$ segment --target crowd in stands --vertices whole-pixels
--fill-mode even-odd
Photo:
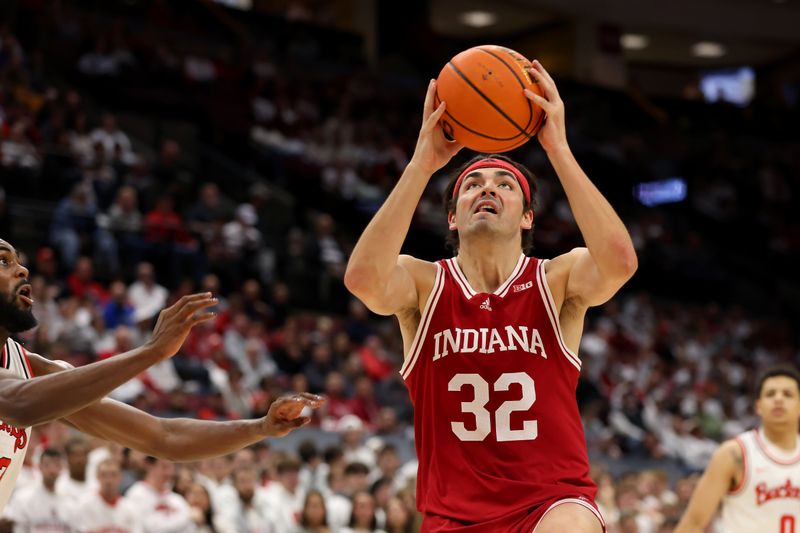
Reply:
[[[36,240],[20,249],[31,273],[39,327],[20,337],[32,351],[78,365],[113,356],[145,342],[159,310],[192,290],[208,290],[220,296],[216,320],[196,327],[175,359],[158,364],[111,395],[156,415],[222,419],[263,416],[276,395],[288,390],[325,393],[329,400],[311,425],[339,436],[340,443],[320,450],[309,440],[291,454],[262,443],[228,457],[182,466],[82,438],[55,423],[36,429],[28,466],[5,517],[24,524],[50,520],[51,531],[93,530],[92,517],[124,493],[118,512],[142,531],[299,532],[416,531],[420,523],[414,504],[415,463],[389,442],[400,435],[410,450],[412,409],[399,373],[404,348],[395,321],[374,316],[345,292],[341,277],[354,240],[404,167],[417,134],[422,83],[412,76],[390,88],[387,81],[345,61],[309,70],[295,69],[298,59],[313,63],[329,52],[309,29],[290,36],[283,46],[263,46],[243,57],[222,46],[200,46],[188,38],[195,25],[166,16],[164,2],[143,27],[168,28],[167,37],[136,33],[108,13],[103,20],[114,32],[67,5],[53,36],[61,66],[45,65],[41,48],[28,36],[30,47],[7,25],[0,34],[0,236],[16,245],[15,235],[30,235],[25,211],[12,218],[10,198],[51,202],[52,212],[37,219]],[[659,110],[643,110],[624,95],[564,82],[571,144],[589,173],[622,213],[640,255],[640,272],[623,294],[589,315],[581,347],[584,368],[577,393],[599,489],[598,501],[612,532],[671,532],[717,442],[755,425],[752,407],[753,378],[759,368],[774,362],[800,363],[797,337],[786,316],[792,316],[800,231],[791,203],[797,197],[800,147],[771,108],[739,109],[688,102],[659,102],[672,121],[662,123]],[[149,146],[131,136],[119,122],[111,94],[124,83],[128,95],[152,96],[150,114],[183,100],[187,109],[222,100],[228,103],[200,119],[244,145],[232,148],[268,178],[245,182],[222,180],[186,163],[186,147],[168,136]],[[540,176],[535,253],[548,258],[581,243],[564,194],[540,150],[532,145],[515,155]],[[439,197],[446,176],[437,176],[420,204],[409,240],[410,251],[431,259],[443,255],[444,226]],[[687,201],[658,207],[639,206],[629,192],[636,183],[679,175],[689,183]],[[65,68],[69,83],[50,84],[45,73]],[[625,472],[624,460],[644,460],[651,468]],[[275,193],[288,190],[296,205],[288,206]],[[157,80],[152,93],[143,93],[141,80]],[[108,94],[99,96],[85,84],[101,86]],[[222,150],[231,148],[230,140],[217,139]]]

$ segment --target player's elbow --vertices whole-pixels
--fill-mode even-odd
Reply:
[[[638,268],[638,259],[636,251],[629,238],[625,238],[613,243],[612,246],[612,256],[614,259],[614,270],[617,278],[627,281],[634,275]]]
[[[369,272],[365,269],[357,266],[349,265],[348,266],[344,276],[344,283],[349,292],[366,303],[376,292],[380,285],[375,275]]]

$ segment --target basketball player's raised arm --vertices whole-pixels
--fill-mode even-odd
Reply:
[[[460,144],[446,139],[438,122],[445,109],[444,102],[434,109],[435,82],[432,80],[428,87],[425,99],[422,125],[413,157],[392,192],[361,235],[350,257],[344,279],[347,288],[377,314],[389,315],[417,305],[417,289],[415,274],[416,260],[407,256],[400,256],[400,251],[409,229],[413,215],[424,190],[433,174],[445,165],[461,148]]]
[[[674,533],[702,533],[705,528],[717,510],[722,499],[727,491],[731,489],[737,476],[737,472],[742,469],[742,460],[741,450],[735,441],[726,441],[714,453],[706,470],[694,490],[687,508]]]
[[[143,346],[108,359],[52,375],[36,377],[26,380],[0,373],[0,420],[17,427],[27,427],[62,418],[79,410],[96,401],[152,365],[177,353],[190,329],[196,324],[212,317],[212,313],[202,313],[201,311],[216,304],[216,299],[205,293],[185,296],[172,306],[162,311],[159,317],[151,340]]]
[[[544,109],[548,118],[538,134],[538,138],[557,174],[564,189],[574,216],[588,248],[579,248],[558,258],[564,262],[569,270],[565,297],[579,300],[585,307],[599,305],[610,299],[625,282],[632,277],[638,266],[636,254],[628,231],[613,208],[583,171],[573,155],[567,142],[564,105],[553,80],[538,61],[534,61],[530,73],[543,89],[544,98],[526,89],[526,96]]]
[[[310,420],[303,408],[314,409],[326,402],[323,397],[306,393],[281,396],[270,407],[268,414],[260,419],[228,421],[210,421],[181,418],[159,418],[121,402],[108,398],[104,398],[66,417],[62,421],[90,435],[135,449],[152,456],[174,461],[191,461],[231,453],[265,438],[281,437],[293,430],[304,425]],[[59,365],[32,353],[30,362],[39,373],[57,375],[69,372]]]

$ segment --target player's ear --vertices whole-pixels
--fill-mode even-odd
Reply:
[[[533,226],[533,211],[529,209],[524,212],[522,218],[520,226],[522,230],[530,230]]]
[[[448,212],[447,221],[448,219],[448,229],[451,231],[457,230],[457,227],[455,223],[455,213],[455,211]]]
[[[759,397],[755,402],[755,410],[756,414],[760,417],[762,416],[761,401]]]

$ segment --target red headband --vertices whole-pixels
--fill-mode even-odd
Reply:
[[[488,158],[476,162],[469,166],[460,174],[455,183],[452,198],[456,199],[462,180],[470,173],[478,169],[490,167],[501,168],[511,173],[516,179],[523,192],[525,199],[531,204],[530,188],[527,180],[518,168],[508,162],[498,159]]]

